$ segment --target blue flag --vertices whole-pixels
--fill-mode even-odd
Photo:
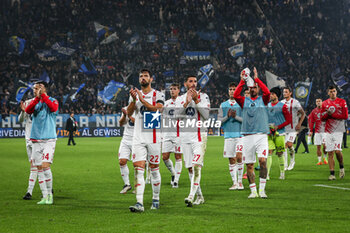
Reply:
[[[74,90],[76,91],[70,96],[70,98],[72,102],[76,102],[78,100],[76,96],[77,96],[77,95],[80,91],[85,85],[85,83],[82,84],[78,87],[73,87],[71,91],[75,91]]]
[[[209,81],[210,79],[214,73],[213,65],[211,64],[207,64],[199,69],[197,76],[199,79],[199,81],[198,82],[201,88],[204,88]]]
[[[304,108],[306,108],[308,103],[308,102],[312,87],[312,82],[297,82],[295,85],[295,89],[293,94],[293,98],[297,99]]]
[[[124,90],[126,86],[124,83],[120,83],[113,80],[111,80],[104,88],[103,90],[98,92],[98,96],[99,100],[102,100],[103,102],[108,104],[112,102],[110,101],[115,101],[120,93]]]
[[[21,80],[20,80],[16,83],[15,90],[11,95],[10,100],[11,105],[12,104],[19,104],[23,97],[27,92],[28,91],[32,91],[33,85],[33,83],[28,83],[24,82]]]
[[[16,52],[20,55],[23,53],[25,46],[26,40],[23,39],[17,36],[11,36],[9,40],[9,44],[14,48]]]
[[[43,81],[47,83],[51,82],[50,81],[50,78],[47,73],[45,69],[44,71],[40,77],[39,76],[39,80]]]
[[[95,68],[90,59],[90,58],[84,56],[84,60],[82,65],[80,67],[79,72],[81,72],[88,75],[92,75],[97,74],[97,72]]]

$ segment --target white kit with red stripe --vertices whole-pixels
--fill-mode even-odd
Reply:
[[[292,122],[288,125],[285,128],[286,133],[295,132],[296,132],[295,128],[299,121],[298,111],[302,109],[300,102],[298,100],[291,98],[287,101],[286,99],[283,99],[281,102],[285,104],[286,104],[289,114],[291,114],[292,120]]]
[[[144,118],[143,113],[149,111],[141,102],[137,95],[135,106],[136,107],[135,112],[134,135],[133,139],[133,143],[143,144],[143,143],[147,144],[154,143],[160,143],[161,141],[161,129],[144,129]],[[154,89],[152,89],[149,93],[145,94],[140,90],[143,97],[145,101],[154,106],[158,103],[164,104],[165,99],[163,93],[158,91]],[[134,100],[130,96],[129,101],[129,103]]]
[[[178,116],[176,115],[177,109],[181,106],[178,106],[178,102],[176,100],[170,99],[166,101],[165,102],[162,114],[163,120],[167,127],[162,129],[162,133],[163,141],[170,140],[175,140],[178,136],[179,138],[179,131]]]
[[[197,104],[192,100],[185,109],[183,106],[186,103],[187,93],[177,98],[177,105],[180,106],[178,114],[180,118],[180,135],[182,143],[191,143],[202,142],[202,135],[207,133],[207,128],[203,126],[199,127],[197,125],[198,120],[199,121],[203,122],[209,119],[210,101],[208,95],[202,92],[198,92],[198,97],[199,103]]]

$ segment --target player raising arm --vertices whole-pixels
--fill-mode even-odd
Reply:
[[[266,162],[268,150],[268,141],[267,134],[269,133],[267,108],[270,98],[270,92],[264,83],[258,78],[258,74],[256,69],[254,66],[254,81],[249,87],[250,97],[241,96],[241,92],[247,77],[243,70],[241,73],[241,80],[234,93],[234,98],[243,110],[242,113],[243,122],[242,123],[241,132],[244,136],[243,141],[243,162],[245,162],[247,166],[247,174],[250,185],[251,193],[247,198],[255,198],[260,196],[262,198],[267,198],[265,191],[267,172]],[[258,155],[260,167],[260,174],[259,195],[258,195],[255,182],[254,165],[256,161],[256,154]],[[263,95],[259,97],[259,88],[261,88]]]

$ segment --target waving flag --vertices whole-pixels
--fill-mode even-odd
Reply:
[[[98,73],[97,72],[92,62],[89,57],[85,57],[84,55],[83,60],[84,60],[82,65],[80,67],[79,72],[89,75],[93,75]]]
[[[26,40],[23,39],[17,36],[11,36],[9,40],[9,44],[14,48],[16,52],[20,55],[23,53],[25,46]]]
[[[118,97],[124,92],[126,92],[126,85],[123,83],[117,82],[113,80],[111,80],[104,88],[103,90],[98,92],[98,98],[99,100],[105,102],[103,103],[109,104],[117,100]]]
[[[309,98],[311,91],[312,86],[312,82],[297,82],[295,85],[294,93],[293,94],[293,98],[297,99],[304,108],[306,108],[308,103]]]
[[[209,81],[210,79],[214,73],[213,65],[211,64],[207,64],[199,69],[197,76],[199,79],[199,81],[198,82],[201,88],[204,88]]]
[[[236,45],[235,45],[229,48],[228,49],[231,55],[231,56],[235,58],[243,55],[244,53],[244,47],[243,43],[241,43]]]
[[[270,89],[274,87],[282,87],[286,86],[285,83],[285,81],[281,78],[274,74],[266,70],[265,69],[265,74],[267,83],[267,87]]]
[[[15,85],[15,87],[14,92],[11,93],[10,102],[12,104],[19,104],[26,92],[30,90],[32,91],[33,85],[33,83],[28,83],[21,80],[19,80]]]
[[[100,43],[101,44],[107,44],[112,42],[118,39],[116,32],[115,33],[112,27],[102,25],[96,22],[94,22],[95,32],[96,30],[98,40]]]

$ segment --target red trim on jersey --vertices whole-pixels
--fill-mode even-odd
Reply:
[[[39,104],[40,99],[37,97],[33,99],[25,109],[25,111],[27,114],[31,114],[34,113],[35,107],[38,102]]]
[[[181,136],[180,135],[179,130],[179,118],[177,121],[177,137]]]
[[[154,107],[156,104],[156,91],[154,90],[152,101],[154,103],[152,103]],[[156,143],[156,129],[153,129],[153,143]]]
[[[293,129],[293,117],[292,108],[293,100],[292,98],[290,106],[290,110],[291,124],[291,129]]]
[[[198,126],[198,141],[201,142],[201,136],[200,129]],[[197,111],[198,115],[198,122],[200,119],[200,113],[198,112]]]

